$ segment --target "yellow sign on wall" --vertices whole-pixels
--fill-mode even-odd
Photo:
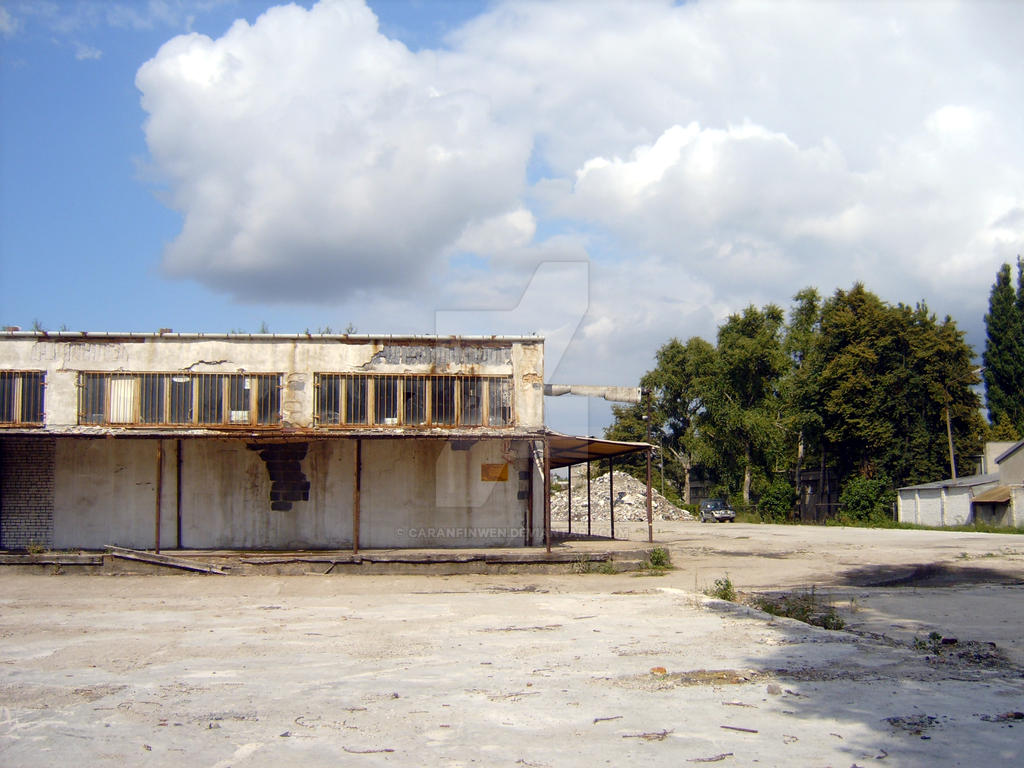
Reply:
[[[508,463],[502,463],[494,464],[488,463],[481,464],[481,481],[486,482],[506,482],[508,479]]]

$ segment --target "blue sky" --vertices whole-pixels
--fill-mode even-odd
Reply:
[[[155,4],[140,2],[76,2],[60,0],[47,9],[33,2],[0,2],[14,28],[0,39],[0,324],[31,328],[36,321],[49,330],[155,330],[162,327],[213,332],[235,329],[254,332],[265,322],[272,331],[291,332],[323,326],[338,328],[360,320],[332,306],[288,307],[235,302],[196,283],[164,279],[158,269],[162,249],[181,228],[181,216],[163,204],[159,173],[152,168],[142,127],[145,117],[134,80],[137,71],[168,39],[187,30],[218,38],[239,18],[253,22],[274,3],[263,0]],[[373,4],[383,30],[415,49],[439,44],[445,33],[484,5],[470,0],[442,1],[386,0]],[[109,18],[117,5],[139,16],[136,20]]]
[[[543,333],[549,340],[547,378],[560,382],[634,384],[668,337],[713,336],[720,321],[749,304],[781,303],[809,284],[827,295],[858,280],[889,301],[920,302],[956,319],[980,354],[988,291],[1000,264],[1024,252],[1024,59],[1018,51],[1024,4],[1009,2],[849,3],[651,2],[323,0],[287,6],[247,0],[0,0],[0,324],[81,330],[276,331],[354,327],[361,332]],[[607,406],[574,406],[583,431],[595,432],[607,421]]]

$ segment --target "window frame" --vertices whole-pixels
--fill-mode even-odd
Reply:
[[[316,372],[314,376],[313,420],[314,427],[327,429],[352,428],[450,429],[457,428],[510,428],[515,425],[512,376],[499,374],[439,374]],[[478,386],[475,409],[480,415],[471,423],[464,423],[468,414],[465,404],[467,387]],[[354,385],[359,388],[361,400],[357,419],[351,418],[350,397]],[[385,403],[378,402],[378,394],[385,391],[390,400]]]
[[[45,422],[45,405],[46,371],[38,370],[1,370],[0,375],[0,427],[43,427]],[[36,396],[31,395],[36,388]],[[4,418],[8,413],[10,418]]]
[[[282,403],[283,373],[250,372],[230,373],[83,371],[78,373],[78,425],[141,428],[278,428],[282,425]],[[238,398],[239,392],[245,393],[241,402]],[[247,408],[232,408],[244,404]]]

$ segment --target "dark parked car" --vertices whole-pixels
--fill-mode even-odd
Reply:
[[[700,503],[700,519],[702,523],[710,521],[717,522],[724,522],[722,521],[734,522],[735,518],[735,511],[731,508],[726,500],[720,499],[706,499]]]

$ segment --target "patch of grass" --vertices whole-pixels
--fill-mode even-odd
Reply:
[[[34,555],[38,555],[46,552],[46,548],[42,545],[36,542],[30,542],[27,546],[27,550],[28,554]]]
[[[783,594],[777,597],[759,595],[752,598],[749,604],[771,615],[792,618],[805,623],[831,630],[839,630],[845,626],[845,622],[832,605],[824,605],[819,602],[813,588],[808,592]]]
[[[572,564],[572,572],[576,574],[585,574],[593,572],[593,564],[590,560],[588,555],[584,554],[579,554],[574,560]]]
[[[668,550],[661,547],[657,547],[652,549],[649,555],[648,561],[650,568],[668,568],[671,564],[671,558]]]
[[[713,587],[705,592],[710,596],[719,599],[731,602],[735,602],[737,598],[737,593],[728,575],[715,580]]]
[[[606,575],[612,575],[618,572],[612,560],[607,560],[598,567],[597,572]]]

